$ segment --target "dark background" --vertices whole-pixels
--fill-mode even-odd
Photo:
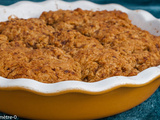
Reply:
[[[125,112],[118,114],[117,115],[106,118],[98,119],[101,120],[160,120],[160,86],[155,93],[148,99],[144,102],[137,106]],[[133,10],[138,9],[140,9],[145,10],[149,12],[157,18],[160,18],[160,0],[120,0],[87,0],[98,4],[100,4],[117,3],[122,5],[128,8]],[[0,0],[0,5],[5,5],[7,6],[15,3],[19,1],[25,1],[23,0]],[[29,0],[27,1],[39,2],[46,1],[44,0]],[[78,1],[76,0],[63,0],[69,2]],[[5,113],[1,113],[0,111],[0,116],[6,115]],[[17,118],[17,120],[27,120],[25,119],[21,118]]]

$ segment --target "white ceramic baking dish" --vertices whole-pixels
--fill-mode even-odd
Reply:
[[[40,119],[40,118],[45,119],[91,119],[104,117],[119,113],[123,111],[127,110],[139,104],[145,100],[159,87],[160,83],[160,79],[158,79],[160,75],[160,66],[156,66],[147,69],[139,73],[138,75],[130,77],[120,76],[111,77],[97,82],[91,83],[70,80],[61,82],[48,84],[39,82],[34,80],[21,78],[22,79],[7,79],[0,76],[0,94],[1,98],[0,107],[0,111],[2,111],[11,114],[15,114],[19,116],[27,118]],[[6,21],[10,15],[16,16],[20,18],[24,18],[39,17],[42,12],[45,11],[63,9],[65,10],[68,9],[72,10],[77,8],[81,8],[87,10],[107,10],[111,11],[116,9],[127,13],[129,17],[132,21],[132,23],[143,29],[148,31],[152,34],[158,36],[160,35],[160,20],[156,18],[149,13],[145,11],[141,10],[130,10],[120,5],[116,4],[99,5],[86,1],[69,2],[59,1],[48,1],[36,3],[26,1],[22,1],[15,4],[8,6],[0,6],[0,21]],[[137,98],[138,95],[141,98]],[[125,101],[128,100],[128,102]]]

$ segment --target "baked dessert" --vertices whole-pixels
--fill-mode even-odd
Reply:
[[[0,60],[0,75],[4,77],[12,79],[15,78],[28,78],[37,80],[41,82],[47,83],[51,83],[56,82],[68,80],[81,80],[81,68],[79,63],[75,61],[74,60],[71,56],[66,54],[65,51],[62,50],[58,48],[53,45],[49,45],[48,42],[49,42],[49,38],[51,39],[50,33],[52,33],[52,28],[45,25],[43,21],[38,19],[30,19],[26,20],[22,19],[14,19],[12,20],[7,22],[1,23],[0,48],[0,55],[1,53]]]
[[[1,66],[0,71],[0,76],[8,78],[29,78],[46,83],[52,83],[67,80],[75,80],[89,82],[95,82],[113,76],[132,76],[137,74],[143,70],[153,66],[156,66],[160,64],[160,37],[155,36],[146,31],[139,28],[131,23],[126,13],[119,11],[92,11],[79,9],[72,10],[63,10],[44,12],[41,14],[40,18],[20,19],[19,18],[11,19],[5,22],[0,22],[0,62]]]

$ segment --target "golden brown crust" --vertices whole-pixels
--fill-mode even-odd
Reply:
[[[8,78],[27,78],[34,79],[38,81],[46,83],[50,83],[68,80],[81,80],[81,68],[78,62],[75,62],[71,56],[66,54],[65,51],[62,50],[58,48],[53,45],[48,45],[48,41],[53,38],[49,37],[52,34],[52,31],[50,31],[51,27],[46,26],[42,20],[34,19],[22,20],[24,19],[16,19],[18,20],[13,20],[7,23],[4,27],[0,36],[0,55],[1,53],[0,60],[1,67],[0,70],[0,76],[2,76]],[[42,36],[47,37],[49,38],[45,39],[41,39]],[[32,28],[30,31],[30,27]],[[0,23],[3,24],[5,23]]]
[[[73,60],[70,56],[65,54],[64,51],[60,50],[59,48],[53,47],[46,49],[32,49],[20,47],[15,47],[11,46],[13,47],[9,47],[2,49],[0,49],[0,55],[1,53],[0,60],[1,66],[0,71],[0,75],[4,77],[11,78],[27,78],[34,79],[38,81],[46,83],[50,83],[68,80],[81,80],[81,72],[80,74],[81,69],[78,63]]]
[[[26,47],[31,47],[35,49],[39,48],[43,48],[47,46],[49,42],[50,39],[53,39],[54,35],[53,37],[52,32],[54,32],[54,30],[51,26],[47,26],[44,21],[39,19],[33,18],[25,20],[26,19],[19,19],[15,18],[17,19],[12,19],[9,21],[5,22],[1,22],[0,24],[1,34],[6,35],[8,38],[9,42],[21,41]]]
[[[160,37],[156,37],[132,24],[127,15],[127,14],[120,11],[90,11],[78,9],[74,10],[63,10],[43,12],[39,19],[34,18],[26,19],[12,19],[6,22],[1,22],[0,25],[0,65],[0,76],[11,78],[30,78],[41,82],[50,83],[68,80],[76,80],[89,82],[93,82],[114,76],[131,76],[137,74],[143,70],[152,66],[156,66],[160,64]]]
[[[160,42],[159,44],[160,37],[154,36],[132,24],[127,15],[127,14],[120,11],[96,11],[96,12],[78,9],[73,11],[67,10],[68,11],[63,10],[43,12],[39,19],[45,20],[48,25],[50,25],[57,31],[63,32],[68,30],[73,31],[80,32],[83,40],[86,36],[93,41],[99,41],[102,47],[97,43],[96,47],[92,47],[80,49],[76,50],[74,55],[70,52],[73,58],[81,64],[82,70],[82,80],[89,81],[97,81],[109,77],[119,75],[123,75],[128,76],[135,75],[148,67],[155,66],[160,64],[160,55],[159,50]],[[67,37],[72,37],[69,33]],[[64,45],[63,48],[64,48],[68,45]],[[76,33],[71,33],[74,35]]]

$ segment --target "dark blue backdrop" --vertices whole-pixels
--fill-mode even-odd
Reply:
[[[98,119],[101,120],[160,120],[160,86],[158,89],[151,97],[141,104],[140,105],[133,108],[132,109],[117,115],[106,118]],[[156,0],[121,0],[88,0],[99,4],[116,3],[120,4],[130,9],[142,9],[147,11],[154,15],[155,17],[160,18],[160,1]],[[22,0],[0,0],[0,5],[8,5],[15,4],[13,3],[20,1],[24,1]],[[45,0],[27,0],[29,1],[40,2]],[[76,0],[63,0],[69,2],[78,1]],[[4,113],[0,113],[0,116],[7,115]],[[19,118],[16,119],[19,120],[23,120],[25,119]]]

